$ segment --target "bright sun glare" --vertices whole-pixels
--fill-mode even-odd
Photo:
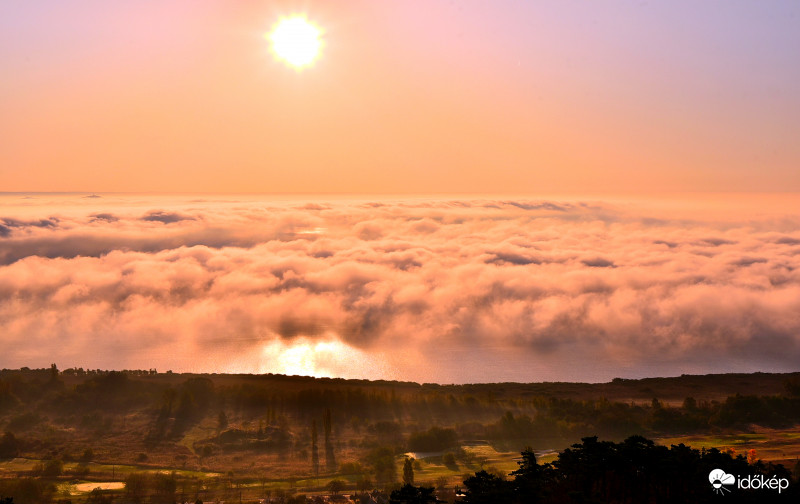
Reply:
[[[280,20],[268,35],[272,50],[278,58],[283,60],[292,66],[298,69],[311,65],[318,57],[322,46],[321,29],[310,22],[303,16],[295,16]]]

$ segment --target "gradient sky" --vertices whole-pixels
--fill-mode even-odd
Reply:
[[[449,1],[22,1],[0,1],[0,363],[0,367],[160,368],[181,371],[266,372],[447,382],[590,380],[689,373],[797,370],[800,345],[800,1],[705,1],[621,2]],[[281,18],[302,13],[325,31],[322,58],[300,72],[275,59],[265,36]]]
[[[352,193],[502,193],[702,191],[800,191],[800,3],[793,1],[534,2],[516,1],[247,2],[173,1],[8,1],[0,4],[0,191],[97,191]],[[264,36],[281,16],[303,12],[325,30],[325,53],[314,66],[299,72],[274,60]]]

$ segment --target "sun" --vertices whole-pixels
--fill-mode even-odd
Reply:
[[[271,49],[277,58],[298,69],[310,66],[319,57],[322,46],[322,30],[303,16],[294,16],[281,19],[267,36],[271,44]]]

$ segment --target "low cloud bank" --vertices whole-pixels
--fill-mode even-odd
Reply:
[[[447,382],[560,380],[569,381],[687,373],[796,370],[800,357],[800,234],[797,218],[780,214],[760,216],[725,214],[725,219],[677,218],[675,211],[639,211],[624,203],[490,199],[343,201],[194,201],[113,206],[100,199],[27,208],[23,215],[0,216],[0,367],[59,365],[108,368],[151,368],[194,371],[275,372]]]

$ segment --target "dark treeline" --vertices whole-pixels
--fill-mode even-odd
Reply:
[[[562,451],[554,462],[541,465],[537,461],[534,451],[528,447],[522,451],[518,469],[507,476],[481,470],[463,481],[462,502],[466,504],[565,504],[577,502],[615,504],[664,503],[699,503],[720,502],[735,503],[800,502],[800,487],[797,476],[780,464],[749,463],[742,455],[735,457],[716,449],[696,450],[683,445],[661,446],[641,436],[632,436],[622,442],[600,441],[594,436],[583,438],[581,443]],[[439,502],[432,487],[406,485],[390,493],[390,504],[423,504]],[[710,474],[721,469],[735,479],[728,484],[712,481]],[[767,482],[766,488],[761,484],[752,481]],[[744,486],[735,483],[746,479]]]
[[[580,401],[552,398],[535,401],[535,415],[515,415],[508,411],[499,421],[487,426],[484,436],[490,439],[523,439],[570,438],[582,432],[592,431],[608,437],[620,438],[637,433],[659,434],[663,435],[704,432],[722,428],[739,428],[754,424],[776,428],[792,426],[800,422],[800,396],[790,382],[785,395],[763,396],[746,396],[738,394],[728,397],[723,401],[705,401],[699,404],[693,397],[687,397],[680,406],[669,406],[654,398],[649,404],[634,404],[609,401],[605,399]]]
[[[604,398],[576,399],[542,396],[510,397],[502,392],[507,384],[498,384],[493,387],[502,393],[493,394],[488,386],[457,386],[419,385],[400,382],[369,382],[353,380],[325,380],[300,377],[270,377],[269,381],[247,380],[235,381],[217,379],[217,375],[195,375],[159,374],[154,370],[112,372],[73,370],[60,371],[53,369],[0,371],[0,413],[46,403],[48,410],[56,413],[100,410],[113,413],[145,407],[152,407],[162,420],[173,418],[180,424],[167,431],[158,426],[155,435],[177,434],[208,411],[221,409],[268,419],[272,423],[280,415],[307,423],[308,419],[321,417],[328,410],[341,422],[355,418],[370,422],[388,420],[415,419],[422,423],[458,425],[477,436],[490,438],[567,437],[590,430],[609,437],[620,438],[632,433],[678,433],[700,431],[710,428],[755,424],[774,427],[793,425],[800,416],[800,378],[786,379],[783,393],[767,395],[732,394],[723,400],[697,400],[690,396],[682,398],[682,404],[669,406],[662,398],[652,397],[646,401],[615,401]],[[474,421],[484,423],[484,429],[475,429]]]
[[[25,450],[25,432],[55,417],[65,423],[101,434],[112,429],[115,416],[132,411],[145,411],[151,418],[145,439],[148,445],[178,438],[207,416],[230,415],[251,419],[247,426],[222,426],[216,436],[201,443],[196,450],[233,449],[304,449],[303,432],[313,420],[325,425],[325,451],[328,460],[336,459],[331,436],[343,429],[374,434],[399,449],[438,451],[454,444],[455,439],[482,439],[500,441],[574,440],[590,432],[616,440],[633,434],[662,435],[699,433],[728,428],[742,428],[754,424],[770,427],[794,426],[800,418],[800,378],[786,378],[781,394],[761,395],[733,394],[722,400],[697,400],[688,395],[679,405],[656,398],[640,402],[605,399],[576,399],[541,396],[510,396],[506,389],[513,385],[457,386],[422,385],[400,382],[370,382],[354,380],[323,380],[301,377],[233,377],[226,375],[183,375],[145,371],[88,371],[71,369],[61,372],[54,365],[47,370],[0,370],[0,418],[5,420],[4,430],[17,436],[16,448]],[[427,431],[432,426],[448,428],[433,435]],[[439,440],[443,432],[449,437]]]
[[[523,503],[572,503],[576,502],[637,503],[774,502],[798,502],[800,491],[796,475],[782,466],[758,462],[751,465],[742,455],[735,457],[712,448],[708,451],[692,449],[684,445],[660,446],[641,436],[632,436],[622,442],[598,441],[598,437],[585,437],[581,442],[561,452],[554,463],[539,465],[532,449],[523,450],[518,470],[511,473],[513,480],[483,470],[464,480],[466,504]],[[768,481],[776,481],[772,488],[739,488],[734,484],[713,486],[709,476],[714,469],[720,469],[738,479],[762,477]]]

